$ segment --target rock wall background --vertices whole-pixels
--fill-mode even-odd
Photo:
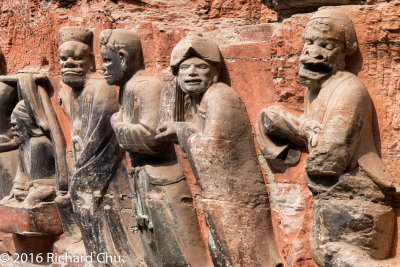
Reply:
[[[168,66],[170,54],[174,45],[190,31],[201,31],[219,44],[226,66],[223,79],[237,91],[245,102],[252,124],[259,110],[269,105],[278,104],[298,112],[302,111],[304,88],[297,83],[298,57],[302,48],[301,35],[310,14],[299,14],[279,22],[278,15],[257,0],[85,0],[1,0],[0,29],[0,45],[5,55],[9,74],[14,74],[23,69],[48,73],[53,87],[51,94],[53,103],[69,144],[69,122],[57,103],[57,94],[59,90],[60,74],[58,50],[59,43],[58,30],[64,25],[81,25],[94,30],[94,49],[97,69],[101,68],[99,36],[100,31],[107,28],[135,28],[141,39],[147,71],[161,79],[161,71]],[[359,41],[359,53],[348,61],[350,69],[362,79],[371,94],[376,112],[374,116],[375,138],[378,151],[400,190],[400,20],[400,1],[368,0],[365,4],[334,7],[343,10],[353,21]],[[312,197],[305,185],[304,154],[299,165],[282,174],[273,174],[259,156],[260,161],[266,169],[265,181],[270,194],[274,225],[278,246],[287,266],[315,266],[309,252],[308,237],[312,216]],[[185,164],[189,182],[195,196],[196,190],[195,183],[187,164]],[[396,239],[393,249],[394,262],[399,257],[400,247]]]

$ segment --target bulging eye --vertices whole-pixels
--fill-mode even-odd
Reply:
[[[185,70],[189,68],[189,66],[187,65],[181,65],[179,68],[183,70]]]
[[[313,41],[310,39],[305,39],[304,42],[305,44],[309,45],[313,44]]]
[[[61,61],[66,61],[67,59],[68,58],[62,56],[60,57]]]
[[[326,44],[325,48],[329,50],[333,50],[335,48],[334,44],[330,43]]]

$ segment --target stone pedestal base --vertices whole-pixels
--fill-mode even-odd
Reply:
[[[26,206],[16,201],[10,201],[5,204],[0,204],[0,253],[9,253],[13,259],[17,259],[18,255],[23,262],[35,262],[36,257],[40,252],[43,257],[42,263],[46,261],[47,253],[53,253],[53,244],[63,232],[62,223],[58,212],[54,202],[45,203],[41,203],[34,206]]]

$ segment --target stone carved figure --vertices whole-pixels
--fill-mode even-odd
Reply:
[[[14,110],[11,117],[11,121],[14,138],[19,147],[19,157],[17,173],[14,182],[12,194],[17,200],[22,201],[26,200],[27,204],[32,204],[36,202],[49,201],[53,201],[56,195],[55,188],[56,181],[55,176],[55,164],[53,146],[51,140],[46,132],[36,125],[31,115],[27,109],[22,99],[17,105]]]
[[[113,256],[120,256],[122,260],[112,266],[137,266],[141,265],[140,251],[134,251],[130,231],[134,231],[134,225],[129,225],[129,219],[134,216],[129,198],[131,191],[128,174],[122,160],[123,152],[119,146],[110,124],[111,115],[118,111],[117,95],[114,89],[106,83],[105,79],[94,71],[94,57],[92,51],[93,33],[85,28],[69,26],[60,29],[60,38],[62,43],[59,48],[62,79],[64,83],[73,89],[70,94],[64,86],[60,91],[59,100],[70,120],[71,137],[74,162],[69,188],[69,194],[59,201],[66,207],[70,198],[73,210],[73,215],[81,232],[86,252],[100,257],[106,253]]]
[[[42,85],[38,85],[33,75],[29,73],[20,73],[15,78],[9,77],[9,80],[13,80],[17,81],[19,94],[22,100],[15,107],[11,115],[11,122],[14,141],[19,145],[18,165],[16,175],[14,179],[11,195],[5,200],[4,204],[9,204],[13,200],[22,201],[29,206],[42,202],[50,202],[54,200],[56,196],[56,168],[60,169],[57,160],[58,158],[55,147],[59,146],[58,142],[53,140],[58,138],[60,133],[59,124],[55,122],[56,126],[49,126],[49,121],[52,122],[56,116],[51,106],[49,97],[47,92]]]
[[[18,145],[13,138],[10,121],[11,114],[15,106],[18,102],[18,98],[17,91],[15,87],[3,82],[0,82],[0,151],[0,199],[10,194],[13,184],[13,180],[15,176],[17,167],[18,157]],[[4,56],[0,49],[0,75],[6,75],[6,64]]]
[[[155,139],[173,142],[177,141],[187,156],[201,192],[198,198],[200,209],[205,213],[206,221],[209,227],[208,244],[212,259],[215,266],[281,266],[282,263],[276,246],[271,221],[268,196],[261,172],[257,163],[250,123],[245,106],[236,92],[226,84],[218,81],[221,67],[223,62],[218,46],[212,41],[200,35],[190,34],[179,42],[172,51],[171,60],[171,68],[177,80],[169,80],[177,85],[177,91],[189,97],[176,97],[176,104],[171,112],[177,113],[176,120],[162,124],[159,128],[160,132]],[[184,98],[190,101],[189,106],[185,109]],[[184,112],[177,110],[183,108]]]
[[[299,82],[307,88],[304,101],[304,115],[296,116],[276,106],[272,106],[261,111],[256,122],[256,139],[264,155],[273,168],[278,159],[281,165],[289,156],[289,150],[294,148],[287,143],[305,147],[309,153],[305,168],[308,176],[306,182],[314,197],[313,208],[313,219],[310,240],[311,255],[319,266],[380,266],[374,259],[382,259],[390,255],[395,223],[394,211],[389,204],[394,195],[391,179],[376,151],[372,130],[372,102],[365,86],[356,76],[345,70],[345,58],[357,50],[356,35],[351,21],[343,12],[330,9],[323,9],[314,14],[309,21],[303,34],[304,47],[300,59]]]
[[[111,85],[116,85],[120,87],[119,98],[120,110],[111,117],[111,123],[120,146],[128,152],[132,167],[134,179],[134,202],[137,223],[140,233],[145,259],[148,266],[207,266],[207,257],[201,237],[197,218],[192,205],[191,195],[185,178],[173,152],[171,145],[164,145],[154,139],[158,122],[158,115],[161,87],[161,83],[156,79],[148,75],[144,70],[143,60],[140,41],[135,32],[128,30],[117,29],[115,30],[104,30],[101,34],[103,69],[107,83]]]

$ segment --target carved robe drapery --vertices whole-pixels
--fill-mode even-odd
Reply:
[[[367,90],[360,80],[350,72],[339,72],[333,75],[315,97],[310,96],[310,92],[306,90],[304,115],[296,116],[276,107],[270,107],[262,111],[256,121],[256,133],[258,142],[268,137],[268,131],[274,136],[281,137],[295,144],[307,146],[309,154],[306,164],[306,171],[308,175],[306,182],[314,197],[314,207],[313,226],[311,231],[310,244],[314,259],[321,267],[326,265],[324,256],[348,244],[377,259],[383,259],[390,254],[392,240],[394,228],[394,210],[388,205],[389,201],[387,193],[394,190],[391,186],[390,177],[376,151],[372,133],[372,103]],[[279,130],[272,130],[268,125],[268,120],[279,126]],[[311,121],[313,125],[318,124],[322,127],[314,132],[309,126]],[[267,159],[273,157],[271,151],[265,151]]]
[[[81,92],[72,92],[70,103],[71,135],[75,164],[71,180],[70,191],[74,214],[82,234],[87,253],[97,253],[107,252],[111,255],[121,256],[124,261],[121,265],[126,266],[137,264],[135,260],[135,253],[129,240],[129,225],[125,224],[123,210],[131,207],[129,197],[132,193],[126,169],[122,161],[123,151],[119,146],[110,124],[110,116],[118,110],[117,96],[115,90],[106,84],[105,80],[97,74],[91,74]]]
[[[161,86],[159,81],[146,74],[144,70],[138,70],[124,87],[120,97],[120,110],[112,120],[116,123],[123,123],[122,129],[117,130],[118,143],[128,151],[133,169],[135,198],[134,202],[137,223],[139,228],[145,258],[148,266],[207,266],[208,259],[203,244],[196,215],[192,205],[192,198],[186,180],[173,152],[172,145],[161,144],[154,139],[156,132]]]
[[[268,195],[256,158],[251,127],[245,106],[235,91],[224,83],[217,83],[210,86],[204,94],[198,107],[192,107],[192,111],[186,114],[185,121],[178,127],[177,134],[181,146],[187,156],[201,191],[199,199],[201,207],[205,214],[210,230],[208,245],[215,265],[222,266],[233,264],[240,266],[277,266],[280,262],[280,257],[275,242],[270,213]],[[192,132],[195,127],[200,132]]]

